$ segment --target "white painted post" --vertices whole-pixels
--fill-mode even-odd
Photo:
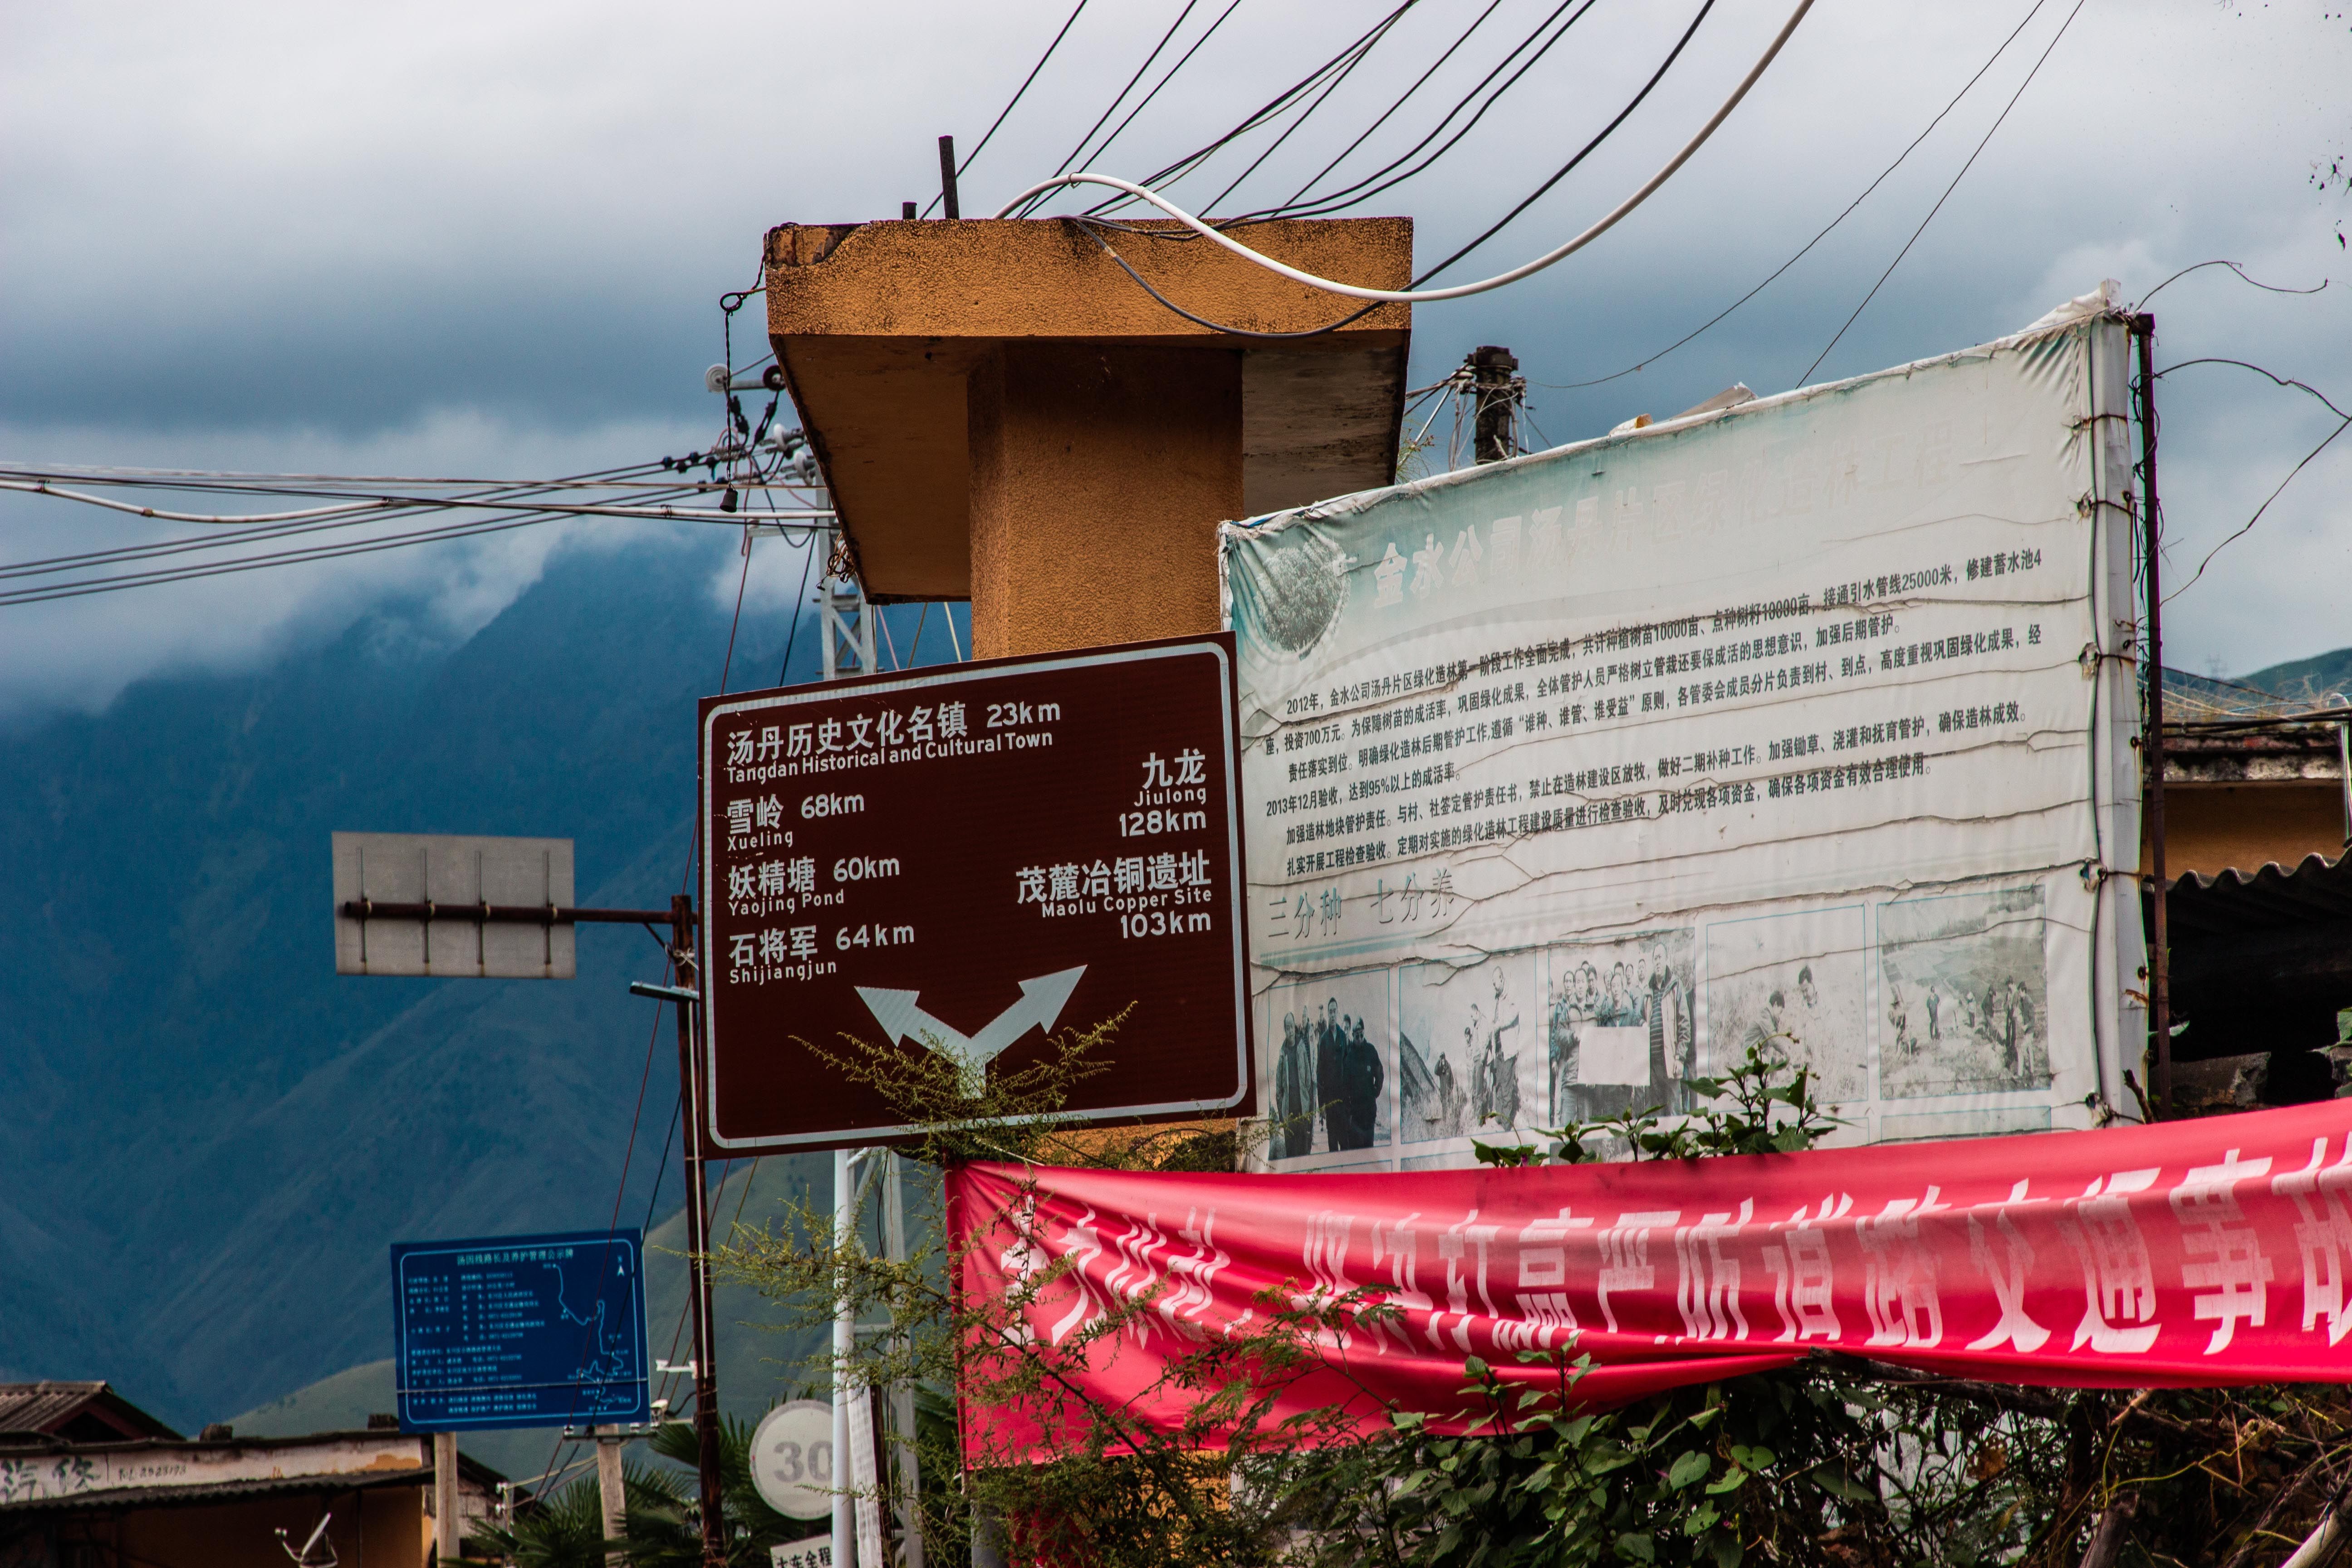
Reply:
[[[831,1515],[835,1568],[857,1568],[854,1562],[856,1528],[852,1487],[858,1468],[849,1461],[853,1449],[848,1422],[849,1367],[855,1350],[855,1321],[853,1307],[845,1295],[836,1300],[833,1329],[832,1419],[834,1494]],[[835,1151],[835,1247],[844,1251],[855,1246],[856,1202],[852,1151]],[[863,1568],[882,1568],[881,1564],[866,1564]]]
[[[608,1425],[596,1427],[596,1461],[604,1532],[607,1541],[618,1538],[624,1533],[625,1516],[625,1495],[623,1459],[624,1438],[619,1426]],[[625,1557],[620,1551],[607,1552],[608,1568],[621,1568]]]
[[[435,1518],[434,1539],[436,1558],[456,1562],[461,1555],[462,1542],[458,1487],[457,1437],[454,1433],[436,1433],[432,1436],[434,1464],[433,1499]]]
[[[916,1440],[916,1410],[913,1383],[902,1379],[891,1385],[887,1410],[891,1440],[891,1460],[896,1471],[894,1487],[901,1547],[902,1568],[926,1568],[919,1497],[919,1466]],[[903,1163],[894,1152],[880,1156],[887,1162],[884,1175],[886,1250],[890,1261],[903,1265],[908,1258]],[[903,1352],[908,1343],[903,1334],[894,1335],[897,1349]]]

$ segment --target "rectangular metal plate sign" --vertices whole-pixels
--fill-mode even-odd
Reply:
[[[396,1387],[401,1429],[413,1433],[649,1421],[641,1233],[624,1229],[393,1245],[391,1254],[396,1326]]]
[[[1051,1034],[1131,1012],[1105,1053],[1110,1069],[1085,1082],[1066,1112],[1096,1119],[1161,1119],[1246,1109],[1250,1086],[1231,637],[1223,636],[1001,661],[706,700],[700,705],[709,1123],[716,1146],[730,1151],[872,1142],[909,1132],[872,1089],[847,1081],[803,1042],[843,1049],[842,1037],[946,1053],[977,1081],[1040,1059]]]
[[[337,973],[383,976],[570,979],[576,973],[573,926],[484,922],[467,918],[469,909],[482,905],[570,907],[573,900],[573,840],[561,838],[335,832],[332,837]],[[446,906],[447,914],[430,922],[414,918],[356,919],[344,912],[346,904],[363,900],[381,904]]]

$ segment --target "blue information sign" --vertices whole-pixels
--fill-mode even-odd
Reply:
[[[396,1384],[400,1428],[411,1433],[649,1421],[641,1232],[633,1229],[393,1245],[391,1258],[396,1320]]]

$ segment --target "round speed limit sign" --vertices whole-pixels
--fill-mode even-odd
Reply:
[[[797,1520],[815,1520],[832,1513],[835,1488],[833,1441],[833,1410],[830,1403],[797,1399],[772,1409],[755,1429],[751,1446],[751,1468],[756,1489],[772,1509]]]

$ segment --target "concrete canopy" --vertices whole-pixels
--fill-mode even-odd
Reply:
[[[1333,331],[1287,340],[1234,336],[1198,325],[1155,300],[1077,224],[1054,219],[777,226],[766,237],[769,329],[781,369],[816,451],[870,596],[881,600],[972,597],[978,650],[1002,652],[1211,629],[1215,624],[1213,532],[1216,522],[1392,482],[1409,342],[1410,306],[1383,304]],[[1169,300],[1208,320],[1259,332],[1309,332],[1351,314],[1358,302],[1283,279],[1162,220],[1102,236]],[[1255,249],[1339,281],[1402,289],[1411,276],[1410,219],[1273,221],[1244,231]],[[1161,616],[1112,614],[1053,633],[984,621],[1039,591],[1150,597]],[[1113,561],[1196,555],[1123,576]],[[1108,571],[1065,571],[1073,552]],[[1042,570],[1056,582],[1023,589]]]

